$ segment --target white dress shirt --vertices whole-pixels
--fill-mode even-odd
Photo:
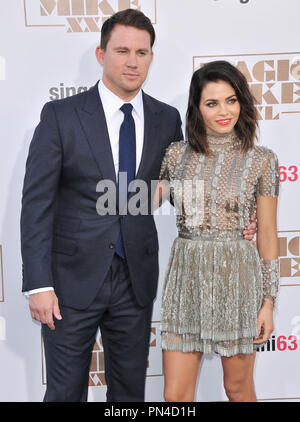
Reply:
[[[108,129],[116,175],[118,175],[119,157],[119,135],[120,127],[124,119],[124,113],[119,109],[124,103],[124,101],[109,90],[102,81],[99,81],[98,88],[103,107]],[[141,159],[144,135],[144,114],[142,92],[141,89],[136,96],[130,101],[133,107],[132,115],[135,121],[136,137],[136,174],[137,174]]]
[[[120,127],[124,119],[124,113],[119,109],[125,102],[108,89],[100,79],[98,86],[99,95],[102,103],[107,125],[111,147],[116,177],[117,180],[119,164],[119,135]],[[140,89],[137,95],[129,102],[133,105],[132,115],[135,121],[136,137],[136,174],[137,174],[141,159],[144,139],[144,113],[142,92]],[[53,287],[46,287],[32,290],[23,293],[27,296],[31,294],[47,291],[54,291]]]

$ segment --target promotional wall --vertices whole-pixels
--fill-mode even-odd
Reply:
[[[99,42],[102,23],[113,13],[129,7],[143,11],[153,22],[157,36],[154,48],[154,58],[144,90],[151,95],[176,107],[180,111],[184,126],[189,86],[192,73],[204,63],[220,59],[227,60],[237,66],[245,75],[258,103],[260,132],[259,143],[270,148],[279,156],[281,185],[278,212],[278,230],[280,257],[280,289],[275,311],[275,329],[267,345],[258,352],[254,372],[257,397],[262,401],[300,401],[299,339],[300,335],[300,210],[299,182],[300,150],[300,65],[299,0],[52,0],[13,0],[0,3],[0,86],[1,108],[0,140],[1,174],[0,222],[0,401],[42,401],[45,392],[46,372],[40,324],[32,320],[28,308],[28,301],[21,292],[22,281],[19,226],[22,188],[28,148],[44,102],[63,98],[87,90],[100,79],[102,70],[95,58],[95,49]],[[161,344],[159,327],[162,284],[172,243],[177,234],[174,214],[167,202],[155,215],[160,245],[160,274],[159,287],[154,307],[146,388],[146,401],[163,401],[163,386]],[[197,384],[196,401],[227,401],[222,384],[222,370],[220,357],[214,354],[203,357]],[[103,351],[100,331],[94,347],[90,370],[89,401],[104,401],[106,391]]]

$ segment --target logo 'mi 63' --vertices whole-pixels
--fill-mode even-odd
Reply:
[[[296,182],[298,179],[299,172],[298,171],[298,166],[296,165],[281,165],[279,168],[280,178],[280,182]]]

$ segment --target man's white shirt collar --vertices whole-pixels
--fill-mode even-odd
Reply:
[[[121,107],[125,102],[121,98],[116,95],[105,86],[101,79],[98,84],[98,89],[99,93],[102,103],[106,118],[109,119],[118,111],[119,111]],[[142,90],[140,89],[136,96],[129,102],[133,106],[133,110],[136,114],[139,119],[143,119],[144,112],[143,107],[143,101]]]

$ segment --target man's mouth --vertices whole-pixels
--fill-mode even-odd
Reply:
[[[124,73],[124,76],[130,79],[134,79],[138,77],[138,74],[130,73]]]

